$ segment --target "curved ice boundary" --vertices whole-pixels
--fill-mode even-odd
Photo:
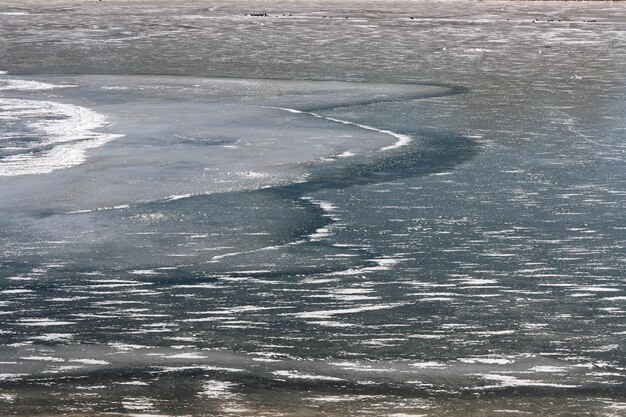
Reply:
[[[393,144],[380,148],[379,151],[385,151],[395,149],[409,144],[413,140],[410,136],[391,131],[389,130],[381,129],[371,126],[348,121],[331,117],[323,116],[317,113],[298,110],[296,109],[281,107],[268,107],[296,114],[305,114],[317,118],[345,125],[354,126],[363,129],[373,131],[394,137],[397,141]]]
[[[5,156],[0,158],[0,176],[10,176],[43,174],[81,164],[85,161],[85,153],[89,149],[98,147],[123,135],[98,132],[94,131],[107,125],[107,117],[84,107],[59,102],[9,98],[0,98],[0,120],[8,126],[12,124],[21,125],[23,130],[19,131],[13,130],[3,133],[0,137],[0,151],[5,151]],[[20,139],[28,135],[35,135],[37,140],[24,141]]]
[[[323,212],[322,217],[329,219],[331,221],[319,228],[318,228],[312,233],[307,236],[307,240],[312,242],[324,240],[330,236],[333,228],[339,220],[339,217],[334,213],[338,207],[329,202],[315,199],[309,196],[304,196],[299,199],[309,202],[319,208]]]

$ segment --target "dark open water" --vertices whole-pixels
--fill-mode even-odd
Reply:
[[[0,81],[0,415],[359,415],[418,416],[471,415],[620,416],[625,412],[625,202],[624,133],[625,15],[622,3],[329,3],[123,3],[21,5],[16,2],[0,7]]]

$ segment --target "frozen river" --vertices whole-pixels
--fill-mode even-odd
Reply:
[[[626,412],[626,285],[626,145],[625,138],[626,11],[620,3],[492,2],[256,2],[234,5],[224,2],[9,2],[0,5],[0,415],[273,416],[279,415],[468,416],[532,414],[550,416],[621,416]]]

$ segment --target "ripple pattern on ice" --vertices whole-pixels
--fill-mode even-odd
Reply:
[[[88,149],[99,147],[110,141],[118,138],[123,135],[96,132],[96,129],[106,126],[107,120],[105,116],[81,106],[50,101],[8,98],[0,98],[0,121],[5,122],[5,129],[0,134],[0,176],[10,176],[43,174],[81,164],[85,161],[85,154]]]

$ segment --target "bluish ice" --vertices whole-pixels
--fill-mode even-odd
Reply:
[[[624,412],[625,256],[624,32],[623,7],[607,3],[400,3],[266,3],[262,6],[182,3],[89,5],[67,2],[19,5],[0,6],[0,285],[0,414],[7,415],[459,415],[619,415]]]

